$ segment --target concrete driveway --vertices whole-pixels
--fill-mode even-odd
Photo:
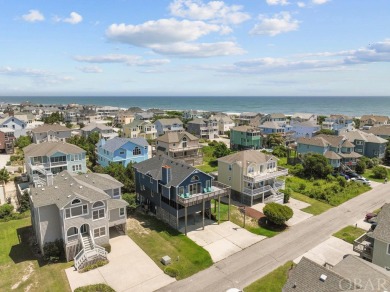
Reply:
[[[10,160],[10,156],[12,155],[6,154],[0,154],[0,169],[1,169],[6,166],[6,163]]]
[[[228,257],[233,254],[238,252],[266,238],[265,236],[256,235],[237,225],[229,221],[224,222],[218,225],[217,223],[211,221],[206,225],[204,231],[201,227],[193,230],[187,233],[188,237],[200,246],[207,250],[210,254],[213,262],[217,262]]]
[[[353,245],[348,243],[341,239],[331,236],[331,237],[294,260],[294,263],[298,263],[301,259],[304,256],[321,265],[327,263],[334,266],[342,260],[345,255],[349,254],[358,255],[357,253],[353,251]]]
[[[72,290],[82,286],[100,283],[104,283],[110,286],[117,292],[130,291],[154,291],[171,283],[177,280],[168,276],[143,252],[141,248],[137,245],[126,235],[122,235],[111,239],[110,240],[112,251],[108,255],[109,263],[104,266],[85,273],[79,273],[72,268],[66,269],[66,274]]]

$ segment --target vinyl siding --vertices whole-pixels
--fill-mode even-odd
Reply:
[[[48,205],[50,206],[39,207],[39,212],[41,236],[42,236],[41,241],[42,246],[47,242],[51,242],[56,240],[62,238],[60,218],[59,211],[56,205]]]

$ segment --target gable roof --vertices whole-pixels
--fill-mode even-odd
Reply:
[[[32,133],[42,133],[50,131],[57,132],[67,131],[71,131],[72,130],[64,126],[57,124],[44,124],[42,125],[37,127],[31,130]]]
[[[132,128],[140,126],[146,124],[152,124],[151,122],[147,120],[142,120],[136,119],[131,122],[131,123],[123,125],[123,127],[130,128]]]
[[[390,223],[390,203],[386,203],[382,208],[378,215],[377,220],[377,225],[372,233],[372,237],[387,243],[390,243],[390,227],[389,229]]]
[[[311,138],[301,137],[297,139],[297,143],[300,144],[316,146],[323,147],[327,147],[329,143],[324,139],[321,137],[316,136]]]
[[[314,137],[319,137],[324,139],[326,141],[333,147],[339,147],[342,143],[345,138],[345,137],[342,136],[330,135],[321,134]]]
[[[133,167],[139,172],[145,175],[149,175],[156,180],[162,180],[162,166],[169,166],[171,170],[171,181],[165,186],[169,187],[173,186],[177,186],[190,175],[195,172],[202,173],[212,178],[211,176],[183,162],[179,160],[176,160],[164,155],[157,155],[152,158],[136,164]]]
[[[273,121],[271,122],[272,121],[268,121],[266,122],[265,122],[259,126],[259,128],[263,128],[276,129],[281,129],[284,127],[281,127],[278,123]]]
[[[183,137],[187,137],[188,139],[192,141],[196,141],[200,139],[199,138],[185,131],[181,132],[167,132],[163,135],[157,138],[156,141],[158,141],[168,143],[177,143],[181,141]]]
[[[363,122],[368,121],[370,119],[372,119],[374,121],[384,123],[388,121],[389,121],[389,117],[387,116],[376,115],[370,114],[372,115],[364,115],[359,119]]]
[[[146,147],[149,146],[148,142],[143,138],[124,138],[114,137],[114,138],[107,140],[101,147],[101,148],[110,152],[113,152],[122,147],[127,143],[129,143],[129,142],[142,147]]]
[[[390,125],[383,125],[379,126],[372,127],[368,130],[364,132],[375,134],[375,135],[390,136]]]
[[[159,119],[154,123],[159,122],[163,125],[166,126],[164,125],[180,124],[182,125],[184,123],[178,118],[171,118],[167,119]]]
[[[294,119],[307,119],[305,120],[312,118],[310,117],[315,117],[316,115],[312,113],[294,113],[291,118]]]
[[[31,144],[27,146],[23,149],[25,156],[29,157],[42,156],[50,156],[56,152],[60,152],[66,154],[74,154],[85,153],[86,151],[79,147],[75,145],[63,142],[43,142],[45,143],[35,144]]]
[[[91,131],[97,128],[97,129],[104,130],[112,130],[112,127],[107,126],[103,124],[102,124],[93,123],[89,124],[80,130],[85,131]]]
[[[344,134],[347,138],[347,139],[353,142],[356,140],[362,140],[366,142],[375,143],[380,143],[380,144],[389,142],[387,140],[377,136],[371,133],[367,133],[359,130],[355,130],[347,132]]]
[[[336,160],[340,160],[341,157],[333,151],[326,151],[324,154],[324,156],[328,159]]]
[[[259,151],[253,150],[243,150],[245,151],[240,151],[236,153],[231,154],[227,156],[219,158],[218,163],[219,161],[231,164],[237,162],[241,162],[241,165],[244,166],[250,163],[265,163],[271,159],[273,158],[277,159],[272,155],[266,154]]]
[[[107,174],[97,173],[87,173],[89,174],[79,175],[76,178],[76,179],[84,182],[89,184],[93,184],[96,187],[103,190],[118,188],[125,186],[120,182],[114,178]]]
[[[248,126],[245,125],[241,126],[233,127],[231,130],[242,132],[260,132],[260,129],[252,126]]]
[[[286,118],[285,114],[281,113],[271,113],[270,116],[270,118],[274,119],[277,118],[281,118],[285,119]]]

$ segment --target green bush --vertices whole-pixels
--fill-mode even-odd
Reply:
[[[272,222],[277,225],[282,225],[287,221],[293,216],[293,212],[291,208],[287,206],[281,205],[277,203],[271,203],[268,204],[263,208],[263,212],[266,217]]]
[[[288,203],[292,192],[290,188],[288,188],[283,191],[284,194],[283,203]]]
[[[313,178],[318,179],[325,178],[334,171],[333,170],[333,169],[326,158],[322,155],[317,153],[309,153],[305,155],[304,155],[302,164],[304,169],[304,176],[307,178]]]
[[[125,193],[122,195],[122,199],[126,201],[129,205],[128,204],[127,209],[128,213],[130,213],[135,210],[137,206],[136,199],[136,194],[134,193]]]
[[[290,168],[289,172],[293,175],[300,177],[303,177],[304,173],[304,169],[302,164],[296,164],[296,165],[291,168]]]
[[[299,186],[299,190],[304,191],[306,188],[306,184],[304,183],[300,183]]]
[[[164,273],[170,276],[170,277],[174,277],[175,278],[179,275],[179,271],[175,268],[171,267],[167,267],[164,269]]]
[[[364,159],[359,159],[356,165],[355,172],[356,170],[356,173],[360,174],[364,174],[364,173],[366,169],[366,163]]]
[[[337,179],[338,182],[341,187],[345,187],[347,184],[347,180],[344,178],[346,177],[338,176]]]
[[[100,260],[92,264],[88,265],[78,272],[82,273],[87,272],[94,269],[101,267],[107,264],[108,264],[108,260]]]
[[[76,288],[74,291],[75,292],[114,292],[116,291],[109,286],[105,284],[93,284],[95,285],[90,285]]]
[[[63,245],[63,241],[62,239],[58,239],[52,242],[46,242],[43,248],[44,258],[46,260],[50,262],[56,262],[65,258],[65,253]]]
[[[387,174],[387,169],[385,167],[381,166],[377,166],[373,167],[372,171],[374,178],[381,179],[382,179],[386,178],[388,173]]]
[[[25,190],[22,195],[21,197],[20,204],[20,210],[18,210],[22,213],[29,210],[30,208],[29,194],[27,190]]]
[[[111,246],[108,242],[107,244],[101,245],[105,250],[108,254],[109,253],[111,252]]]
[[[14,206],[10,204],[5,204],[0,206],[0,219],[4,219],[11,216],[12,212],[13,212]]]

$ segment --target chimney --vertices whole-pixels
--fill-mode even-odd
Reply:
[[[162,166],[162,183],[165,184],[169,183],[172,177],[171,167],[167,165],[163,165],[165,166]]]

